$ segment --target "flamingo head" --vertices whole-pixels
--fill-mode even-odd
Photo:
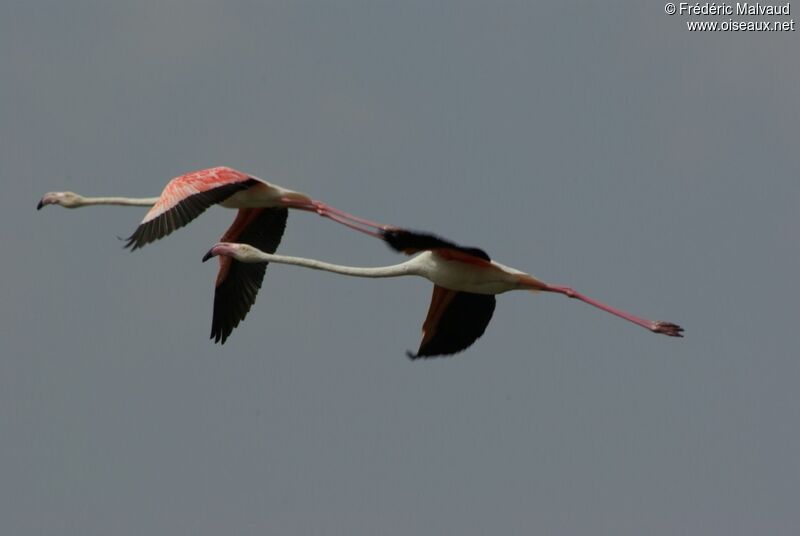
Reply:
[[[204,262],[215,256],[224,256],[232,258],[240,262],[248,263],[265,262],[258,257],[259,250],[250,245],[238,243],[221,242],[214,245],[204,256],[201,260]]]
[[[44,206],[53,204],[62,206],[66,208],[78,208],[83,200],[82,196],[70,191],[65,192],[48,192],[42,197],[37,206],[37,210],[39,210]]]

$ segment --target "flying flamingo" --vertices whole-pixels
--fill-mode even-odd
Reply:
[[[570,287],[550,285],[531,275],[493,261],[483,250],[460,246],[432,235],[393,228],[383,230],[378,233],[393,249],[409,254],[420,254],[407,261],[396,265],[366,268],[337,265],[311,259],[266,253],[246,244],[216,243],[204,257],[203,262],[214,256],[231,257],[242,263],[258,263],[271,262],[294,265],[356,277],[379,278],[410,276],[420,276],[434,283],[433,295],[422,329],[422,340],[416,353],[406,352],[411,359],[453,354],[470,347],[484,332],[495,310],[495,295],[513,290],[523,290],[559,293],[582,301],[654,332],[674,337],[682,337],[683,328],[670,322],[647,320],[604,304],[577,292]]]
[[[265,181],[256,177],[228,167],[215,167],[185,174],[170,180],[158,198],[84,197],[72,192],[51,192],[44,195],[38,204],[37,209],[52,204],[70,208],[97,205],[152,206],[125,245],[133,251],[167,235],[190,222],[213,204],[239,209],[236,218],[220,240],[227,242],[241,242],[271,253],[277,249],[284,231],[289,208],[313,212],[366,234],[377,236],[379,231],[389,227],[352,215],[313,199],[306,195]],[[224,343],[233,330],[245,317],[254,303],[266,270],[266,264],[250,265],[235,263],[229,258],[221,258],[216,281],[211,336],[217,342]]]

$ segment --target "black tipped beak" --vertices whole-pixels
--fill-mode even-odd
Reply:
[[[212,253],[213,247],[211,251],[210,249],[204,256],[203,255],[202,262],[205,262],[211,258],[214,257],[214,254]]]
[[[40,200],[37,206],[37,210],[41,210],[44,205],[43,201],[41,200]]]

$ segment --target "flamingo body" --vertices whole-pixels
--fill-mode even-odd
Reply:
[[[272,254],[277,248],[284,232],[289,208],[313,212],[361,232],[378,237],[377,229],[383,229],[387,226],[357,217],[315,200],[304,194],[265,181],[259,178],[229,167],[221,166],[191,172],[174,178],[169,181],[158,198],[84,197],[72,192],[48,192],[39,202],[37,210],[50,203],[70,208],[92,205],[119,205],[151,207],[137,228],[124,245],[133,251],[161,238],[186,225],[214,204],[238,210],[236,219],[220,240],[247,244]],[[216,281],[211,337],[216,342],[224,343],[234,328],[243,320],[254,303],[265,273],[266,265],[242,265],[231,258],[221,258]]]
[[[523,283],[520,277],[524,273],[496,262],[478,257],[473,257],[448,250],[425,250],[418,254],[412,267],[413,274],[426,278],[436,285],[450,290],[468,292],[478,294],[495,295],[522,288]]]
[[[421,251],[417,256],[401,264],[374,268],[365,268],[336,265],[315,260],[262,253],[248,245],[225,243],[217,243],[205,256],[204,261],[213,256],[228,256],[244,263],[274,262],[295,265],[357,277],[381,278],[409,276],[421,276],[434,283],[434,289],[426,318],[423,324],[423,336],[417,353],[407,353],[413,359],[455,354],[471,346],[485,331],[495,309],[495,295],[512,290],[542,291],[560,293],[580,300],[632,322],[653,332],[681,338],[683,329],[675,324],[661,321],[650,321],[611,307],[583,295],[570,288],[550,285],[531,275],[491,260],[483,250],[463,247],[431,235],[398,229],[389,229],[382,232],[382,237],[392,248],[412,254]]]
[[[296,202],[306,209],[313,209],[313,201],[306,195],[271,184],[258,178],[228,167],[215,167],[189,173],[172,179],[165,187],[158,200],[148,212],[136,230],[127,240],[126,246],[134,250],[165,236],[177,229],[186,225],[211,206],[217,204],[227,208],[243,209],[264,208],[286,206]]]

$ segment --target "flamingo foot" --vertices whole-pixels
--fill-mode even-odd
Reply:
[[[659,333],[664,334],[668,336],[675,337],[683,337],[683,333],[684,329],[676,324],[670,322],[660,321],[656,321],[652,323],[650,329],[655,333]]]

